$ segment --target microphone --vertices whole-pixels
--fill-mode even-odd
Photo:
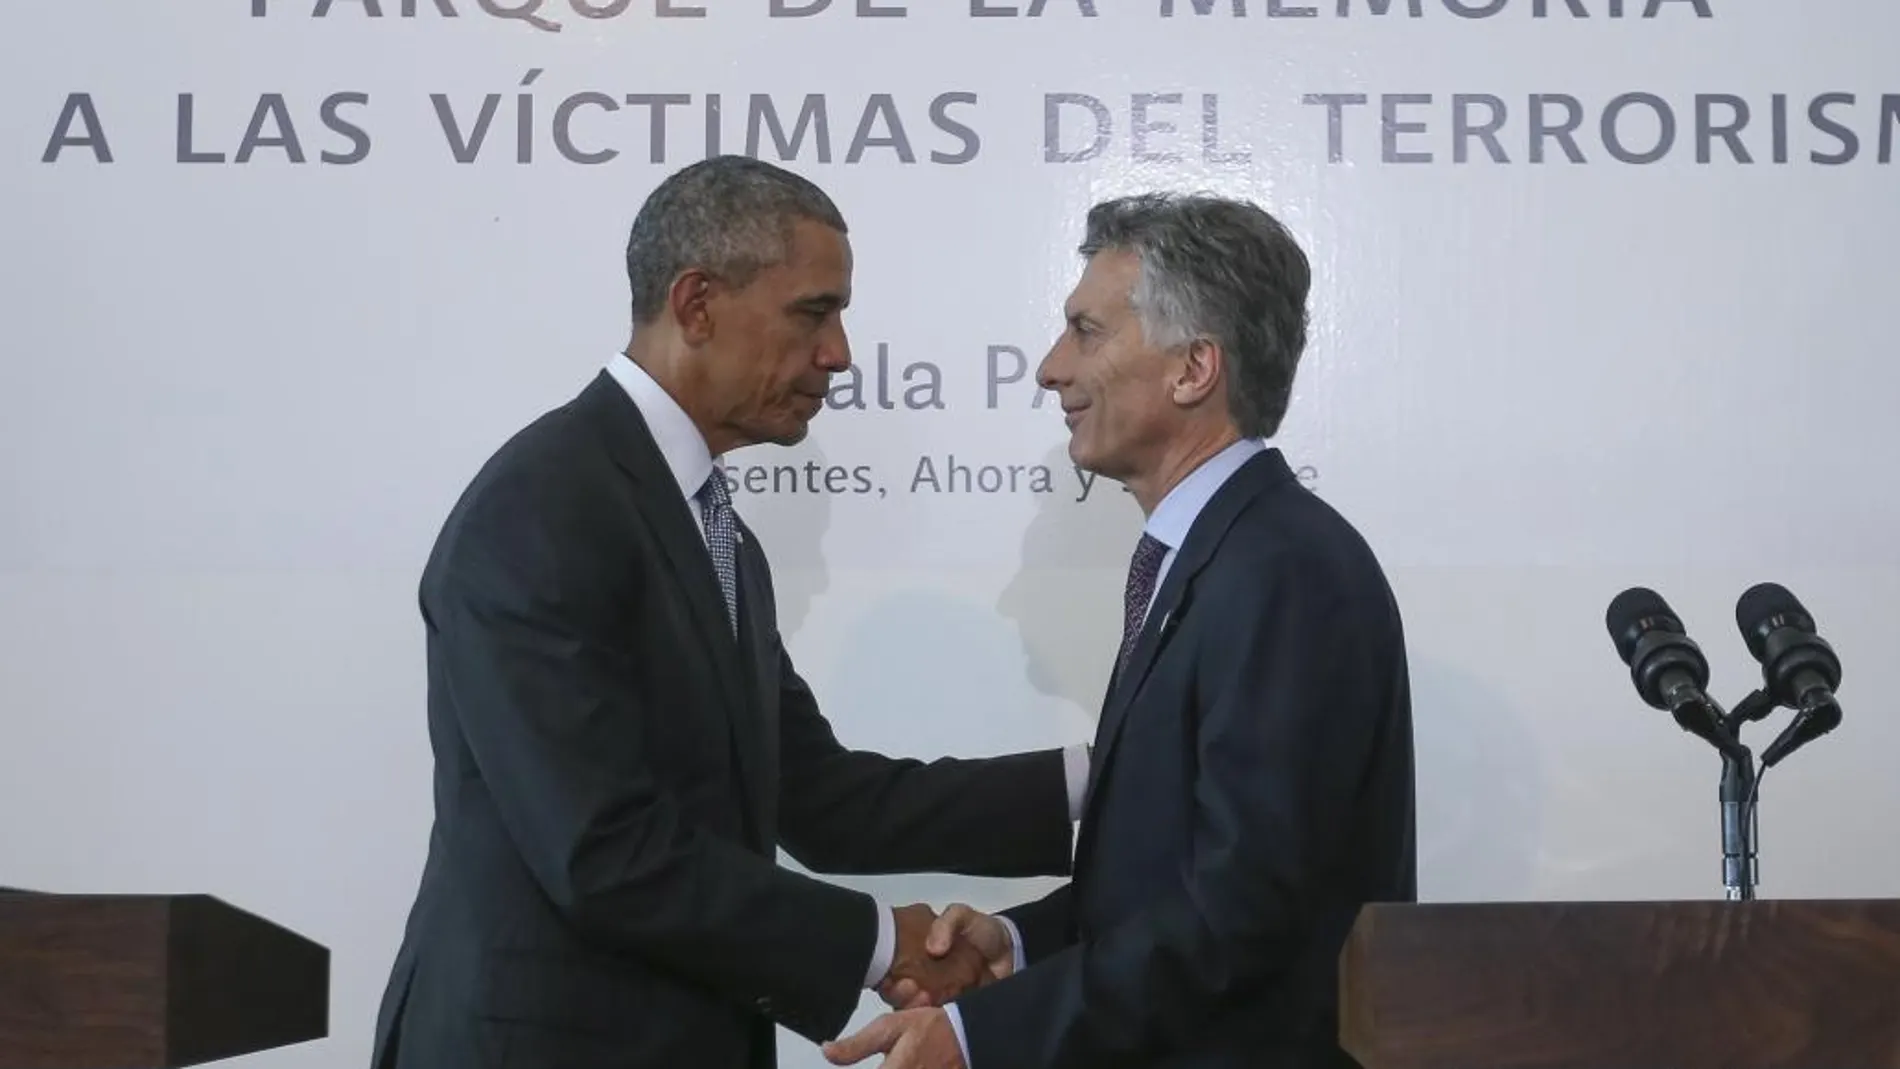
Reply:
[[[1620,659],[1630,668],[1632,681],[1641,698],[1653,708],[1670,712],[1681,728],[1703,738],[1726,754],[1739,759],[1747,753],[1723,724],[1721,709],[1704,693],[1709,679],[1709,667],[1700,647],[1687,636],[1680,620],[1660,595],[1648,588],[1634,587],[1614,597],[1606,613],[1606,625]]]
[[[1770,768],[1806,744],[1839,726],[1843,714],[1834,693],[1841,680],[1841,664],[1830,644],[1818,636],[1812,617],[1792,593],[1776,583],[1760,583],[1743,592],[1736,606],[1736,622],[1751,655],[1762,665],[1765,690],[1780,704],[1797,712],[1793,721],[1762,754],[1762,767]]]

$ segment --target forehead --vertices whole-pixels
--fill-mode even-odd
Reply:
[[[1139,273],[1139,258],[1133,251],[1118,250],[1103,250],[1091,257],[1070,296],[1067,310],[1071,315],[1084,314],[1100,318],[1132,310],[1132,296]]]
[[[793,285],[802,288],[812,287],[842,291],[848,287],[852,268],[852,254],[847,235],[816,221],[800,219],[794,225],[786,256],[779,268]]]

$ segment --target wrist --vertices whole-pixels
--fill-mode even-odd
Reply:
[[[1000,963],[1007,970],[1003,975],[1012,975],[1027,967],[1026,957],[1022,946],[1021,933],[1010,918],[1001,914],[996,914],[994,920],[1001,931],[1004,948]]]
[[[896,922],[895,911],[874,899],[876,926],[872,951],[864,979],[864,988],[875,989],[884,982],[894,961],[896,949]]]

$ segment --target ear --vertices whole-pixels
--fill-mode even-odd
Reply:
[[[1176,365],[1176,372],[1171,385],[1171,398],[1178,406],[1192,407],[1215,395],[1220,385],[1224,363],[1224,354],[1217,343],[1207,338],[1197,338],[1187,344],[1181,360]]]
[[[668,308],[684,339],[690,344],[702,343],[711,339],[713,327],[709,304],[715,288],[715,283],[711,276],[702,270],[696,268],[685,271],[675,279],[668,293]]]

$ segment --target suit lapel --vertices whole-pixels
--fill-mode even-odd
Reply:
[[[762,555],[749,528],[739,520],[738,574],[741,658],[747,669],[742,682],[748,687],[748,702],[734,722],[734,736],[743,775],[763,842],[776,841],[777,760],[777,690],[780,678],[777,643],[768,640],[775,630],[775,610]]]
[[[1196,577],[1207,566],[1230,527],[1249,503],[1272,487],[1293,477],[1278,449],[1268,449],[1243,464],[1213,496],[1191,526],[1157,594],[1123,672],[1111,682],[1097,727],[1084,803],[1083,821],[1087,824],[1099,784],[1111,762],[1130,708],[1160,652],[1164,649],[1191,607]]]
[[[637,482],[643,495],[641,514],[668,562],[667,577],[678,586],[702,641],[715,663],[718,685],[727,702],[729,722],[739,734],[739,723],[747,719],[752,695],[745,682],[746,673],[729,623],[724,599],[703,538],[673,476],[637,407],[604,370],[582,393],[577,402],[591,410],[615,462]]]
[[[1122,672],[1111,681],[1097,727],[1085,798],[1091,800],[1112,754],[1133,697],[1139,690],[1160,651],[1175,631],[1188,606],[1187,592],[1191,592],[1193,575],[1205,561],[1189,562],[1184,545],[1157,594],[1136,643]]]

